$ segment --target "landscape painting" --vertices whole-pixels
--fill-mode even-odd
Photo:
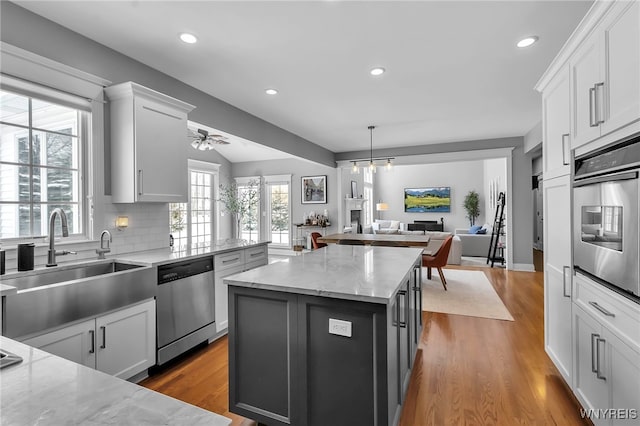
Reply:
[[[450,187],[428,187],[424,188],[404,188],[404,202],[405,212],[414,213],[447,212],[451,212]]]

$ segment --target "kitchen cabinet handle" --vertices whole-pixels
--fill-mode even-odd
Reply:
[[[570,134],[566,133],[568,134],[562,134],[562,157],[563,165],[569,165],[569,161],[568,158],[570,157],[568,147],[569,147],[568,143],[568,139],[570,135]]]
[[[604,119],[603,106],[604,102],[602,102],[605,96],[601,95],[600,97],[600,101],[598,101],[598,92],[603,93],[604,87],[604,82],[599,83],[595,84],[594,89],[595,94],[594,97],[595,103],[594,107],[595,113],[595,124],[598,125],[602,124],[606,121]],[[598,90],[600,88],[603,90]]]
[[[598,338],[596,338],[596,358],[597,356],[596,362],[597,366],[596,370],[596,374],[597,378],[606,381],[606,376],[605,376],[601,373],[600,362],[600,343],[606,343],[606,340],[601,338],[598,335]]]
[[[143,193],[143,173],[142,169],[139,169],[138,172],[138,195],[142,195]]]
[[[402,329],[407,327],[407,319],[408,313],[407,315],[408,307],[408,292],[404,290],[398,290],[398,295],[405,297],[405,301],[403,313],[403,321],[400,321],[400,316],[398,316],[399,325]],[[398,304],[398,309],[400,309],[399,305]]]
[[[259,252],[252,253],[251,252],[250,257],[254,257],[263,255],[263,252],[261,251]]]
[[[570,298],[571,296],[571,292],[568,293],[570,294],[567,294],[566,289],[566,279],[567,273],[566,273],[569,268],[570,271],[570,266],[563,266],[563,296],[566,297]]]
[[[223,260],[222,263],[224,264],[237,261],[239,260],[239,257],[237,257],[233,259]]]
[[[106,348],[106,328],[105,326],[101,326],[100,328],[102,331],[102,345],[99,347],[102,349]]]
[[[595,308],[604,314],[604,315],[612,317],[615,317],[615,314],[607,310],[598,304],[597,302],[589,301],[588,303]]]
[[[91,344],[91,348],[89,352],[90,353],[94,353],[95,351],[95,332],[94,330],[90,330],[89,332]]]
[[[597,127],[598,125],[596,121],[595,119],[594,121],[594,114],[595,92],[595,86],[590,88],[589,89],[589,123],[590,127]]]
[[[397,383],[397,393],[398,403],[401,404],[402,402],[402,375],[400,374],[401,370],[401,334],[400,327],[396,327],[396,367],[398,372]],[[396,295],[396,311],[395,315],[396,319],[396,324],[400,324],[400,291]]]
[[[594,353],[594,349],[596,349],[596,344],[593,342],[600,337],[598,334],[591,333],[591,364],[592,364],[591,368],[593,373],[597,373],[597,368],[596,357]]]
[[[421,267],[417,267],[414,269],[415,273],[415,289],[417,293],[418,304],[419,308],[419,323],[421,327],[422,325],[422,307],[423,309],[422,299],[421,275],[422,272]]]

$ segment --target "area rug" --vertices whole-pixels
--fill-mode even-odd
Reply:
[[[426,267],[423,271],[423,310],[427,311],[477,317],[513,321],[514,319],[496,292],[483,271],[456,270],[452,269],[443,269],[447,283],[447,290],[445,292],[436,269],[432,270],[432,280],[427,280]]]

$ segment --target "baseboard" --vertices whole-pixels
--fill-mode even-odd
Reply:
[[[514,263],[513,266],[512,270],[517,271],[535,272],[535,268],[533,264],[522,264]]]

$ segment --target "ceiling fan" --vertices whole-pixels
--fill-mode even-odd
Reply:
[[[227,137],[219,134],[209,134],[209,132],[203,129],[198,129],[195,132],[193,129],[189,129],[188,136],[192,140],[191,145],[194,149],[196,149],[204,151],[213,149],[214,145],[226,145],[230,144]]]

